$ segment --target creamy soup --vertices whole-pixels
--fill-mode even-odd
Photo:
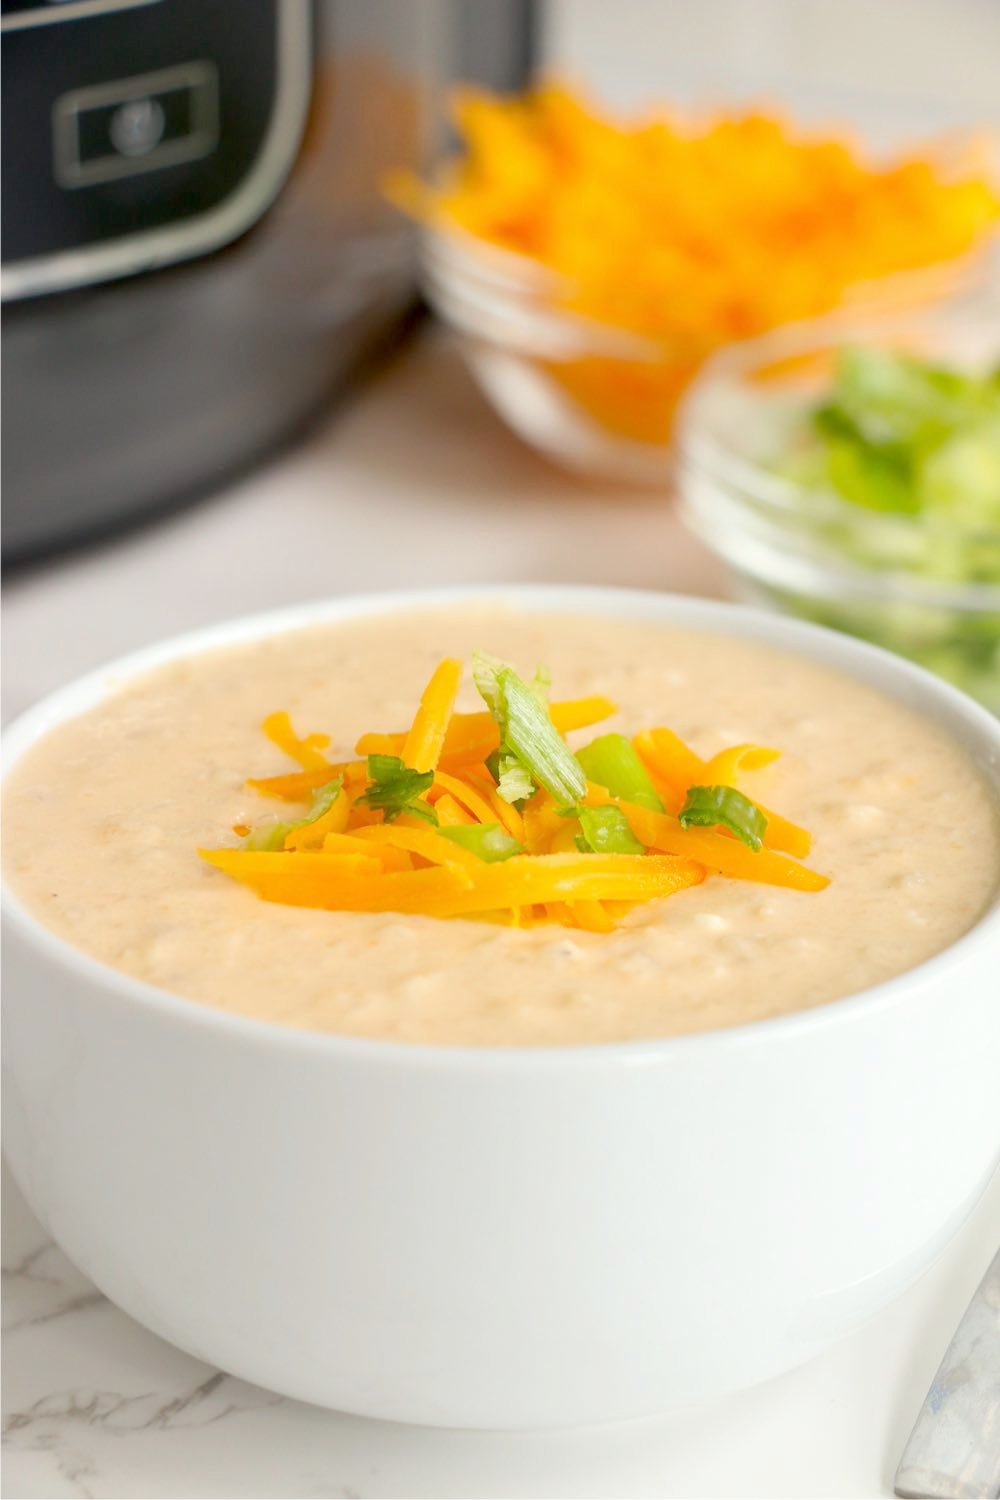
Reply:
[[[204,655],[155,671],[46,737],[15,768],[5,793],[5,867],[24,904],[58,936],[115,968],[189,999],[243,1015],[320,1031],[417,1042],[483,1045],[573,1044],[659,1037],[727,1027],[813,1007],[907,970],[960,937],[991,902],[1000,880],[1000,835],[995,800],[963,752],[932,724],[864,686],[798,657],[744,641],[623,620],[528,613],[498,605],[430,609],[348,621]],[[597,733],[670,725],[704,756],[745,740],[783,748],[783,757],[753,777],[753,796],[813,831],[810,865],[832,877],[828,889],[810,894],[711,875],[701,885],[635,909],[608,935],[544,924],[520,929],[472,920],[314,910],[267,903],[198,859],[197,847],[236,844],[232,826],[251,823],[277,804],[245,789],[244,779],[292,769],[259,731],[265,713],[287,708],[299,730],[328,730],[334,758],[350,758],[359,732],[406,728],[428,673],[443,655],[467,657],[481,647],[529,672],[541,661],[550,669],[556,698],[604,693],[620,706],[608,724],[569,736],[577,746]],[[483,708],[468,679],[456,707]]]

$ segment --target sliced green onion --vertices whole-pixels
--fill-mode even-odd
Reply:
[[[242,847],[246,850],[259,852],[281,850],[288,834],[317,821],[334,805],[342,789],[343,777],[339,776],[314,791],[309,811],[304,818],[289,821],[261,822],[253,828],[246,838]]]
[[[502,861],[524,852],[523,846],[508,834],[499,824],[491,824],[446,826],[439,829],[441,835],[475,854],[480,858],[489,863]]]
[[[622,810],[613,806],[583,807],[576,810],[582,831],[576,843],[583,851],[601,854],[618,854],[641,855],[645,852],[643,845],[634,835]]]
[[[499,793],[504,800],[512,804],[531,798],[536,790],[535,782],[516,757],[508,751],[499,749],[487,758],[486,765],[494,779]]]
[[[582,768],[552,723],[534,688],[518,676],[508,665],[482,653],[473,656],[473,674],[476,684],[499,728],[502,755],[510,755],[531,778],[546,788],[557,802],[565,804],[576,803],[586,794],[586,781]]]
[[[827,472],[833,488],[844,498],[855,504],[874,511],[902,514],[915,514],[920,508],[908,456],[888,445],[878,446],[840,438],[827,438]]]
[[[548,668],[539,664],[529,685],[542,706],[547,708],[551,687],[551,674]]]
[[[485,652],[475,651],[472,658],[472,674],[477,689],[484,700],[491,715],[501,728],[502,703],[499,680],[499,675],[502,670],[509,670],[502,661]]]
[[[393,755],[373,754],[367,757],[368,776],[371,784],[358,801],[374,809],[382,810],[387,823],[404,813],[418,817],[435,825],[438,821],[435,811],[419,799],[433,784],[434,774],[433,770],[422,772],[407,767],[402,759]]]
[[[657,812],[663,812],[664,808],[647,771],[631,742],[623,734],[609,733],[598,737],[577,752],[577,758],[588,780],[606,789],[614,796]]]
[[[722,826],[755,852],[760,850],[768,820],[757,806],[736,789],[727,786],[690,786],[684,806],[679,813],[679,821],[682,827],[697,826]]]

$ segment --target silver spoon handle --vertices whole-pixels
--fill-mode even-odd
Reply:
[[[902,1497],[966,1497],[970,1500],[995,1500],[1000,1494],[1000,1251],[988,1269],[957,1330],[941,1364],[904,1451],[895,1478],[895,1493]]]

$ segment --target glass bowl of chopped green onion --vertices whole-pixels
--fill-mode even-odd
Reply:
[[[863,637],[902,654],[947,678],[1000,714],[1000,281],[999,277],[958,301],[919,311],[897,309],[855,318],[839,316],[789,328],[726,350],[710,362],[684,402],[678,428],[678,484],[683,515],[693,529],[730,565],[746,598]]]

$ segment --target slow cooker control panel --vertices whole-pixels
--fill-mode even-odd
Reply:
[[[305,0],[104,0],[72,0],[44,5],[3,0],[3,166],[4,296],[54,290],[167,264],[233,238],[256,221],[272,201],[295,157],[309,99],[309,7]]]

